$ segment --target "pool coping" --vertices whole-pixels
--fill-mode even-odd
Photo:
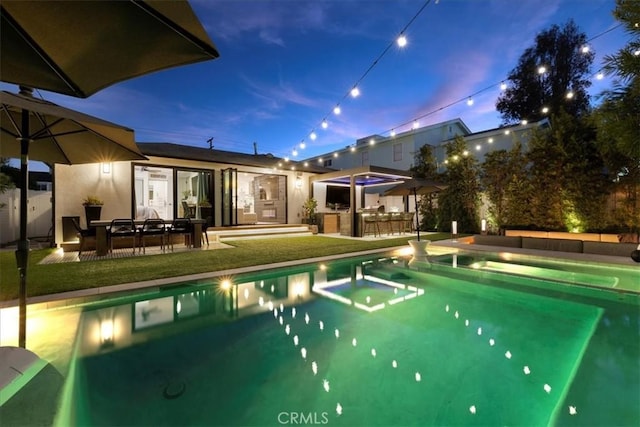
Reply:
[[[406,250],[408,246],[398,246],[310,258],[209,272],[136,282],[133,282],[31,297],[27,299],[27,305],[37,305],[42,309],[56,308],[77,305],[97,297],[139,290],[156,291],[165,286],[183,282],[203,280],[224,276],[236,275],[318,262],[330,261],[343,258]],[[440,251],[497,252],[508,252],[551,259],[562,259],[603,264],[629,266],[639,266],[631,258],[593,254],[574,253],[484,245],[477,245],[468,243],[468,239],[448,239],[431,242],[429,247],[436,248]],[[0,301],[0,309],[19,306],[19,299]]]

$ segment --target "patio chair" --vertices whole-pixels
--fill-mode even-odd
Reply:
[[[110,250],[113,254],[114,239],[131,239],[131,247],[135,255],[137,230],[136,230],[133,219],[115,219],[111,221],[111,225],[108,231],[108,237],[110,241]]]
[[[146,253],[146,239],[151,237],[152,238],[160,238],[160,243],[161,249],[164,253],[165,247],[165,241],[166,229],[164,220],[160,219],[146,219],[143,224],[140,228],[139,231],[142,249],[142,253]],[[140,247],[139,250],[140,253]]]
[[[190,218],[178,218],[174,219],[172,225],[168,229],[169,244],[173,253],[174,248],[173,239],[174,235],[183,235],[185,238],[185,244],[188,248],[191,247],[192,233],[192,226]]]
[[[204,244],[206,240],[206,245],[209,246],[209,241],[207,231],[208,231],[208,227],[212,225],[213,223],[213,217],[211,216],[207,216],[205,220],[205,222],[202,226],[202,243]]]
[[[87,238],[96,236],[96,228],[92,227],[87,229],[82,229],[77,219],[75,218],[71,218],[72,223],[77,232],[77,236],[79,240],[79,256],[81,255]]]

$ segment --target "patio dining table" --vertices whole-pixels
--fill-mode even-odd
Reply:
[[[96,228],[96,256],[105,256],[108,252],[108,246],[107,229],[111,224],[111,220],[92,220],[89,225]],[[191,219],[192,231],[191,240],[194,248],[201,248],[201,238],[203,226],[207,221],[204,219]],[[144,220],[134,220],[134,224],[137,226],[141,226],[144,224]],[[164,220],[165,224],[169,226],[173,224],[173,220]]]

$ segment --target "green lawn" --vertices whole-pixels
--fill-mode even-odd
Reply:
[[[240,240],[225,242],[235,247],[230,249],[173,253],[118,259],[41,265],[37,264],[53,250],[51,248],[31,251],[27,281],[28,297],[104,286],[215,271],[324,256],[406,245],[410,237],[374,241],[339,239],[317,235],[313,236]],[[18,298],[18,287],[19,277],[13,251],[1,251],[0,256],[0,302]],[[449,234],[429,234],[428,239],[434,241],[449,238]]]

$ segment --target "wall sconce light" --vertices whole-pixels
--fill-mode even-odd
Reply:
[[[296,177],[295,182],[295,186],[297,189],[301,189],[302,187],[302,178],[301,174],[298,174]]]
[[[101,170],[103,174],[110,174],[111,172],[111,163],[109,162],[105,162],[107,163],[101,163]]]

